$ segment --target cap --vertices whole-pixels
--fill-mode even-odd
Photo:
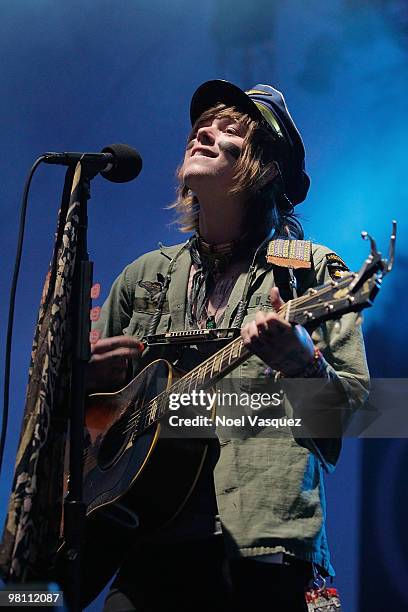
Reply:
[[[310,180],[305,170],[305,151],[302,139],[288,110],[282,93],[269,85],[258,84],[248,91],[244,91],[237,86],[225,80],[211,80],[200,85],[193,95],[190,110],[192,125],[200,117],[202,113],[219,103],[235,107],[262,124],[273,133],[280,146],[276,147],[277,157],[284,185],[285,193],[290,202],[295,205],[303,201],[307,194],[310,184]]]

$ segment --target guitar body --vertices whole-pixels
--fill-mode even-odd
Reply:
[[[208,449],[208,439],[188,439],[165,437],[165,426],[157,422],[153,423],[141,435],[137,435],[137,416],[152,401],[164,391],[181,375],[166,360],[157,360],[149,365],[124,388],[116,393],[96,394],[89,396],[86,412],[86,425],[89,436],[84,464],[84,479],[83,498],[87,508],[82,563],[82,594],[84,605],[88,604],[102,589],[117,569],[124,556],[129,540],[140,534],[154,533],[174,519],[181,511],[193,490],[202,468]],[[57,567],[57,580],[67,589],[66,543],[63,543],[58,552]]]

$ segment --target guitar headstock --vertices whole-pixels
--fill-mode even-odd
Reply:
[[[322,321],[339,318],[350,311],[358,312],[372,305],[381,285],[382,278],[392,269],[394,263],[396,234],[396,222],[393,220],[388,259],[384,259],[378,251],[374,240],[366,232],[362,232],[362,237],[370,241],[371,251],[358,273],[347,273],[338,281],[333,280],[319,287],[313,288],[301,297],[290,301],[285,306],[285,318],[292,323],[301,324],[310,328],[317,327]]]

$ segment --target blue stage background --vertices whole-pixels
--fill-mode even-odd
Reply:
[[[0,101],[3,141],[1,152],[1,306],[0,346],[4,348],[8,298],[16,241],[20,200],[25,176],[34,159],[43,151],[96,151],[113,142],[128,142],[141,152],[145,169],[135,182],[117,186],[99,177],[93,181],[89,215],[89,248],[105,298],[113,279],[128,262],[162,242],[169,244],[184,239],[170,223],[172,214],[165,208],[174,199],[174,171],[182,156],[189,125],[189,103],[193,90],[206,79],[225,78],[245,88],[261,82],[270,83],[282,90],[306,143],[307,165],[312,181],[309,198],[298,208],[307,238],[329,245],[355,270],[367,255],[367,244],[358,237],[363,228],[375,236],[381,248],[387,250],[392,218],[399,220],[397,267],[388,279],[374,309],[364,317],[370,364],[376,376],[406,376],[402,350],[406,352],[406,319],[405,296],[408,186],[406,168],[407,116],[408,9],[399,1],[316,0],[306,3],[299,0],[245,3],[241,0],[210,0],[197,6],[186,0],[138,0],[72,0],[68,3],[41,0],[35,3],[18,0],[4,3],[0,22],[2,91]],[[404,596],[398,585],[408,571],[407,554],[395,533],[403,511],[397,501],[406,498],[402,459],[407,453],[406,441],[377,443],[348,439],[336,472],[327,479],[329,534],[338,584],[347,612],[383,610],[378,583],[404,607]],[[0,524],[5,515],[21,421],[33,330],[53,240],[64,169],[46,166],[39,168],[32,185],[15,320],[11,388],[10,422],[0,495]],[[385,499],[377,490],[383,480],[392,480],[392,491]],[[3,376],[4,349],[0,349],[0,368]],[[375,585],[366,578],[375,569]],[[102,609],[100,601],[88,609]]]

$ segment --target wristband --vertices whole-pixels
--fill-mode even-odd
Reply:
[[[301,370],[293,374],[288,375],[282,372],[277,372],[276,378],[295,378],[299,377],[306,378],[320,377],[324,377],[326,372],[326,361],[323,356],[319,349],[315,346],[313,360],[309,363]]]

